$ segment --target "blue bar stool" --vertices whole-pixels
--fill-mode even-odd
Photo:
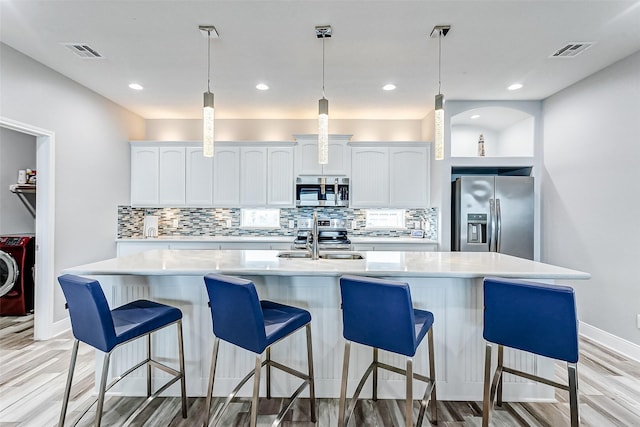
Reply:
[[[413,426],[413,378],[427,383],[427,387],[420,405],[420,410],[416,426],[422,425],[425,411],[430,399],[432,422],[437,423],[434,349],[432,325],[435,317],[430,312],[413,308],[409,285],[402,282],[373,278],[344,275],[340,279],[343,319],[343,335],[346,341],[343,364],[338,426],[345,427],[356,405],[358,397],[369,375],[373,372],[373,400],[377,400],[378,368],[406,375],[406,395],[405,418],[407,427]],[[345,411],[350,348],[351,341],[373,347],[373,361],[369,366],[358,384],[348,409]],[[428,335],[429,363],[429,378],[413,372],[413,357],[424,336]],[[380,349],[407,356],[405,370],[378,361],[378,349]]]
[[[284,415],[292,406],[295,400],[305,388],[309,386],[311,421],[316,422],[316,410],[310,321],[312,317],[308,311],[298,308],[264,300],[260,301],[253,282],[247,280],[229,276],[210,274],[203,277],[209,298],[214,334],[215,335],[206,405],[204,426],[208,426],[210,417],[213,388],[219,344],[222,340],[252,352],[256,354],[255,368],[245,376],[227,398],[224,403],[214,414],[214,426],[218,423],[223,413],[241,388],[250,378],[254,375],[253,393],[251,408],[250,426],[255,427],[257,423],[257,415],[261,368],[266,365],[266,378],[267,398],[271,398],[271,366],[299,378],[304,381],[290,397],[289,403],[279,413],[272,425],[276,426],[280,424]],[[270,352],[271,346],[303,327],[306,327],[308,375],[272,360]],[[262,362],[262,354],[266,351],[266,360]]]
[[[485,278],[484,283],[484,328],[483,335],[486,343],[483,408],[483,427],[489,427],[490,413],[496,394],[498,407],[502,404],[503,372],[508,373],[568,391],[570,398],[570,418],[572,427],[579,426],[579,410],[577,364],[579,356],[578,333],[578,323],[574,291],[571,287],[495,278]],[[568,386],[545,378],[504,366],[503,351],[505,346],[567,362],[568,372]],[[498,345],[498,365],[491,380],[491,355],[493,343]]]
[[[182,335],[182,312],[177,308],[145,300],[136,300],[111,311],[102,289],[98,281],[68,274],[59,277],[58,279],[66,299],[71,321],[73,334],[75,338],[72,353],[61,413],[58,426],[62,427],[65,420],[79,344],[81,341],[105,353],[98,396],[84,411],[78,420],[82,418],[94,404],[98,403],[94,426],[99,427],[101,422],[105,393],[124,377],[143,365],[147,365],[147,399],[126,421],[132,420],[156,397],[177,381],[181,381],[182,417],[187,418],[184,358]],[[106,385],[108,374],[110,357],[114,348],[146,335],[147,358],[114,379],[110,384]],[[151,358],[151,333],[172,324],[177,324],[180,370],[177,371]],[[170,374],[174,377],[152,394],[151,373],[152,365]]]

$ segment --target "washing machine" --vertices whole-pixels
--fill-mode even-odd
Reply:
[[[0,236],[0,316],[26,315],[32,312],[34,305],[34,277],[33,272],[35,261],[35,237],[22,235]]]

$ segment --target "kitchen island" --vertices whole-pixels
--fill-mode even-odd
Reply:
[[[487,276],[518,278],[549,282],[590,278],[587,273],[495,253],[431,252],[360,252],[364,259],[325,259],[281,258],[277,250],[153,250],[66,269],[65,273],[94,277],[100,280],[112,308],[141,297],[177,306],[183,311],[187,388],[189,396],[205,396],[213,340],[210,315],[203,277],[207,272],[247,277],[255,282],[260,297],[305,308],[311,312],[317,397],[338,397],[339,393],[343,345],[338,279],[343,273],[403,280],[410,284],[414,306],[434,312],[434,330],[438,400],[482,400],[484,345],[482,337],[482,279]],[[240,378],[253,367],[252,354],[224,343],[221,346],[214,395],[225,396]],[[506,376],[504,394],[506,400],[530,401],[553,400],[554,389],[538,384]],[[283,359],[294,368],[304,369],[306,358],[304,334],[295,334],[273,349],[273,359]],[[553,361],[515,351],[505,350],[505,357],[517,369],[528,370],[538,375],[553,376]],[[144,356],[144,343],[116,350],[112,372],[120,372]],[[397,375],[381,371],[378,396],[385,398],[404,396],[404,379]],[[177,360],[174,330],[160,330],[153,349],[169,362]],[[370,362],[371,350],[355,344],[352,350],[351,386]],[[122,384],[119,391],[128,395],[143,395],[146,389],[143,371]],[[296,381],[279,376],[276,371],[272,382],[274,395],[286,395],[297,386]],[[426,372],[428,365],[425,346],[420,346],[414,360],[414,372]],[[403,364],[403,358],[381,352],[381,361]],[[422,394],[417,386],[416,398]]]

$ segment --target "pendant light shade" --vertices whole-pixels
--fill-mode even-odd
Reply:
[[[204,94],[203,99],[203,156],[208,157],[214,157],[214,94],[210,91],[211,63],[211,39],[219,36],[214,26],[199,26],[200,30],[205,33],[208,40],[208,59],[207,82],[207,90]]]
[[[451,28],[449,25],[438,25],[433,28],[430,36],[433,37],[438,36],[438,93],[435,97],[434,124],[434,146],[435,144],[434,154],[435,160],[444,160],[444,106],[445,102],[444,97],[441,93],[441,39],[447,35]]]
[[[318,163],[323,165],[328,163],[328,138],[329,133],[328,129],[329,125],[328,106],[328,101],[325,97],[325,87],[324,83],[325,69],[325,46],[324,39],[332,36],[332,31],[330,26],[316,26],[315,29],[317,38],[321,38],[323,42],[322,51],[322,97],[319,101],[318,120]]]
[[[203,155],[206,157],[214,157],[214,94],[210,92],[204,92],[203,119]]]
[[[318,129],[318,164],[327,164],[328,162],[328,100],[323,97],[323,98],[319,100]]]

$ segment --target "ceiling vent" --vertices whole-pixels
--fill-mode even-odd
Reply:
[[[574,57],[583,52],[594,44],[594,42],[572,42],[559,49],[554,53],[550,56],[551,58],[558,57],[565,57],[567,58]]]
[[[100,53],[86,44],[80,43],[63,43],[64,46],[71,51],[76,55],[84,59],[98,59],[104,57]]]

